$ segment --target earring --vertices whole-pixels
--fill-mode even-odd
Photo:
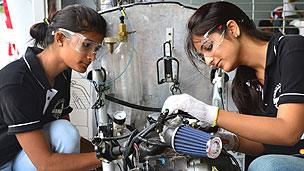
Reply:
[[[87,57],[90,62],[91,62],[95,60],[95,57],[91,56],[89,56]],[[94,53],[94,55],[95,55],[95,54]]]
[[[61,48],[63,45],[63,43],[62,42],[58,42],[58,44]]]

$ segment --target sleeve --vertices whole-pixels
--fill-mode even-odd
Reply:
[[[3,113],[3,117],[4,121],[8,127],[8,134],[12,134],[29,131],[42,128],[42,125],[40,121],[42,115],[42,111],[39,111],[39,106],[38,101],[35,97],[35,95],[28,90],[22,87],[18,86],[9,86],[1,89],[0,106],[1,110]]]
[[[264,144],[265,150],[264,154],[284,154],[288,155],[295,154],[299,154],[300,150],[303,149],[304,144],[304,140],[302,140],[300,141],[296,144],[293,146],[284,146],[276,145]]]
[[[281,94],[278,103],[278,105],[285,103],[303,103],[304,101],[304,74],[303,70],[304,66],[304,48],[299,46],[303,46],[304,42],[304,38],[298,38],[291,41],[289,41],[285,43],[288,48],[289,46],[288,50],[284,53],[282,53],[281,58],[279,64],[280,70]]]

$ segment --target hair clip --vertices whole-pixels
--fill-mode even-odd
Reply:
[[[47,23],[48,27],[50,24],[48,18],[44,18],[43,20],[46,25]]]

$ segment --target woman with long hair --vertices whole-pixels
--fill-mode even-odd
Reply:
[[[233,99],[240,113],[226,111],[202,102],[187,94],[171,96],[166,100],[163,106],[163,111],[168,109],[170,113],[181,110],[212,126],[217,126],[225,129],[233,133],[229,150],[237,151],[253,155],[260,156],[251,163],[248,169],[252,171],[287,170],[302,170],[304,166],[303,152],[304,142],[301,138],[304,131],[304,75],[303,71],[304,63],[304,50],[303,46],[304,40],[303,36],[285,36],[281,34],[272,35],[259,31],[252,20],[238,7],[230,2],[222,2],[206,3],[198,9],[189,20],[188,27],[187,49],[189,58],[193,65],[199,70],[206,65],[222,69],[227,72],[236,70],[236,74],[232,84],[232,93]]]

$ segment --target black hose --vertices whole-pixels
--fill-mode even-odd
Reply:
[[[121,105],[136,109],[144,111],[159,112],[161,112],[161,108],[157,108],[149,107],[142,106],[130,103],[116,98],[108,95],[105,95],[105,98],[110,101]]]
[[[232,160],[235,164],[238,170],[239,171],[241,171],[241,168],[238,162],[234,156],[229,153],[224,149],[222,149],[223,154],[226,155],[231,159],[232,159]]]
[[[160,141],[147,139],[143,138],[139,136],[138,138],[139,140],[151,145],[159,146],[164,147],[171,147],[167,145],[167,144]]]
[[[136,136],[137,132],[138,134],[138,130],[137,129],[133,131],[126,142],[126,144],[127,148],[124,149],[123,156],[124,156],[123,159],[123,170],[126,171],[128,166],[130,167],[128,168],[132,168],[132,164],[128,156],[126,155],[125,155],[127,150],[128,150],[129,145],[132,140],[133,137]]]
[[[148,134],[154,129],[155,129],[156,125],[156,123],[155,123],[151,125],[150,126],[139,133],[132,138],[132,139],[127,145],[129,146],[127,146],[123,155],[124,156],[123,165],[123,169],[126,170],[127,170],[127,159],[129,159],[128,157],[130,154],[133,144],[134,143],[137,141],[139,136],[145,137]],[[132,168],[134,167],[130,167],[128,168]]]
[[[144,5],[142,6],[146,5],[161,4],[174,4],[179,5],[183,7],[189,9],[196,10],[199,8],[184,5],[178,2],[172,1],[168,1],[164,2],[143,2],[130,4],[124,5],[119,6],[115,8],[111,8],[111,9],[101,12],[98,13],[103,14],[104,14],[115,11],[120,10],[122,8],[127,8],[135,6]]]
[[[116,140],[124,139],[132,135],[133,133],[134,131],[135,133],[135,129],[133,132],[127,135],[116,137],[105,137],[100,139],[103,141]]]

